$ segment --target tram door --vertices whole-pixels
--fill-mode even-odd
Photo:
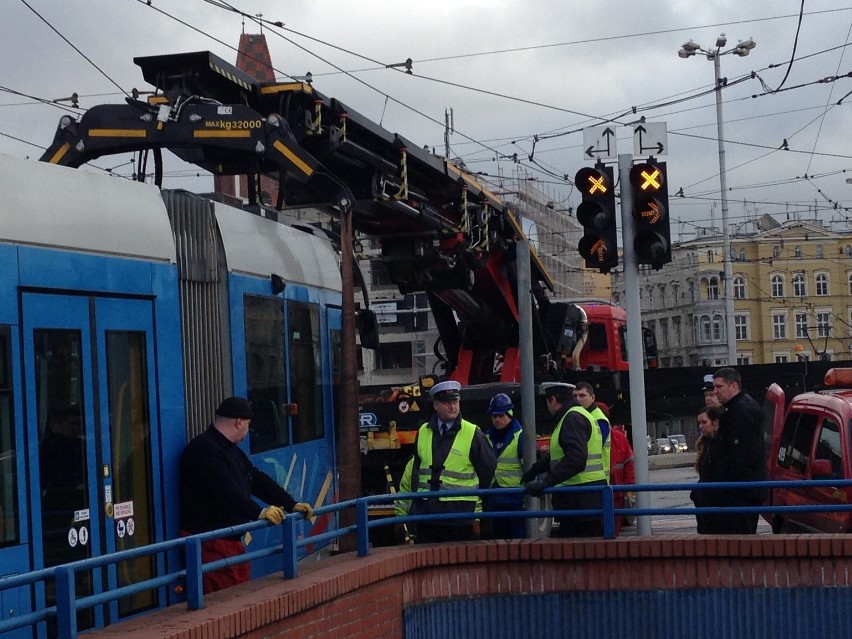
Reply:
[[[157,410],[152,390],[155,379],[153,351],[152,302],[144,300],[112,299],[27,293],[23,297],[24,355],[26,399],[26,436],[30,451],[31,515],[35,568],[47,567],[153,543],[163,526],[156,504],[159,486]],[[155,577],[157,558],[132,559],[106,568],[77,572],[77,598]],[[163,592],[151,591],[125,597],[103,609],[81,611],[78,616],[78,629],[104,625],[137,612],[157,606]],[[37,606],[54,604],[54,584],[48,581],[43,592],[36,592]],[[54,628],[40,628],[39,636],[53,636]]]

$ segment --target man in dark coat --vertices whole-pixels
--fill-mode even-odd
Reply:
[[[229,397],[222,402],[217,409],[214,423],[204,432],[191,441],[183,451],[180,464],[181,529],[184,535],[201,533],[246,523],[256,519],[264,519],[276,525],[282,522],[286,512],[301,512],[306,519],[312,518],[312,507],[306,503],[298,502],[272,478],[255,467],[249,458],[238,446],[248,433],[253,414],[250,403],[245,398]],[[248,563],[241,563],[203,574],[203,582],[205,594],[247,581],[251,577]],[[202,541],[202,559],[204,563],[245,553],[245,546],[239,537]],[[271,505],[262,508],[251,496],[256,496]]]
[[[765,478],[765,463],[763,451],[763,412],[758,403],[741,389],[741,376],[735,368],[726,367],[715,372],[713,376],[714,391],[724,408],[712,445],[706,452],[702,468],[706,469],[706,482],[737,482],[760,481]],[[705,532],[712,534],[755,534],[757,529],[758,513],[733,513],[711,517]],[[703,505],[724,507],[735,506],[758,506],[763,503],[763,490],[751,488],[731,489],[710,491]]]

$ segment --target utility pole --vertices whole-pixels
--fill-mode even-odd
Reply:
[[[355,198],[346,193],[337,203],[340,213],[342,301],[341,362],[341,393],[340,422],[337,440],[340,482],[339,487],[340,502],[355,499],[361,496],[360,440],[358,418],[358,388],[354,291],[353,242],[352,209]],[[340,552],[354,551],[358,545],[355,535],[350,534],[339,539]],[[350,508],[339,512],[339,525],[343,527],[355,524],[355,511]]]
[[[644,388],[643,346],[639,292],[639,277],[637,255],[634,247],[635,233],[632,211],[634,203],[633,193],[630,187],[630,174],[633,158],[632,154],[619,154],[618,159],[618,172],[621,186],[622,242],[625,289],[626,296],[628,361],[631,362],[628,373],[630,388],[631,424],[636,482],[640,484],[649,484],[649,472],[647,448],[645,444],[647,437],[647,424]],[[637,517],[637,532],[639,536],[647,536],[651,534],[651,521],[649,516]],[[637,492],[637,506],[641,509],[650,508],[650,494],[646,492]]]
[[[691,40],[685,43],[678,52],[679,57],[686,59],[699,52],[714,62],[714,72],[718,146],[720,177],[720,194],[722,218],[724,295],[726,336],[727,340],[727,365],[732,366],[736,365],[736,341],[734,315],[734,299],[728,214],[726,167],[723,122],[721,90],[727,83],[727,79],[721,77],[720,64],[720,56],[728,54],[733,54],[744,58],[757,45],[751,38],[740,42],[730,49],[723,51],[728,41],[724,33],[716,39],[715,49],[706,50]]]
[[[450,158],[450,146],[449,139],[451,134],[454,133],[453,116],[453,109],[451,108],[445,110],[445,130],[444,134],[445,150],[445,157],[448,161]]]

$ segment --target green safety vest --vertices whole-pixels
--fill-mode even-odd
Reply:
[[[591,423],[591,434],[587,444],[587,461],[584,470],[557,485],[562,486],[584,484],[601,480],[606,481],[607,477],[603,462],[603,447],[601,431],[594,419],[588,411],[579,406],[574,406],[569,409],[559,422],[551,437],[550,448],[550,454],[551,462],[556,462],[564,457],[564,452],[558,442],[559,434],[564,423],[565,418],[569,412],[577,412],[581,414]]]
[[[404,493],[411,492],[411,486],[413,463],[413,456],[407,463],[404,469],[399,485],[399,492]],[[395,516],[404,516],[408,514],[411,504],[411,500],[396,500],[394,503]]]
[[[594,406],[593,409],[588,411],[593,418],[596,424],[599,424],[600,420],[604,420],[609,427],[609,431],[606,440],[603,441],[603,457],[604,469],[606,473],[606,477],[608,482],[611,474],[611,445],[612,441],[611,432],[612,427],[608,419],[604,413],[598,406]]]
[[[497,464],[495,475],[494,484],[501,487],[506,487],[515,488],[520,486],[523,469],[521,462],[518,455],[518,449],[519,437],[522,431],[519,430],[512,435],[511,439],[506,445],[497,458]]]
[[[439,476],[440,482],[439,490],[476,489],[479,485],[479,480],[474,467],[470,460],[470,453],[472,442],[478,427],[474,424],[463,419],[460,422],[461,429],[456,435],[446,460]],[[433,430],[429,428],[428,423],[424,423],[420,428],[417,438],[417,454],[421,462],[418,474],[416,492],[427,492],[432,490],[429,483],[431,477]],[[475,496],[449,496],[440,498],[441,501],[467,501],[478,502],[479,498]]]

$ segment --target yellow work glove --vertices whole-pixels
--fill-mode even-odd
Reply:
[[[266,519],[271,523],[277,525],[281,524],[284,519],[285,515],[284,511],[279,506],[269,506],[262,509],[258,518],[260,520]]]
[[[307,503],[301,502],[297,502],[293,508],[293,512],[303,513],[305,519],[311,519],[313,516],[313,508]]]

